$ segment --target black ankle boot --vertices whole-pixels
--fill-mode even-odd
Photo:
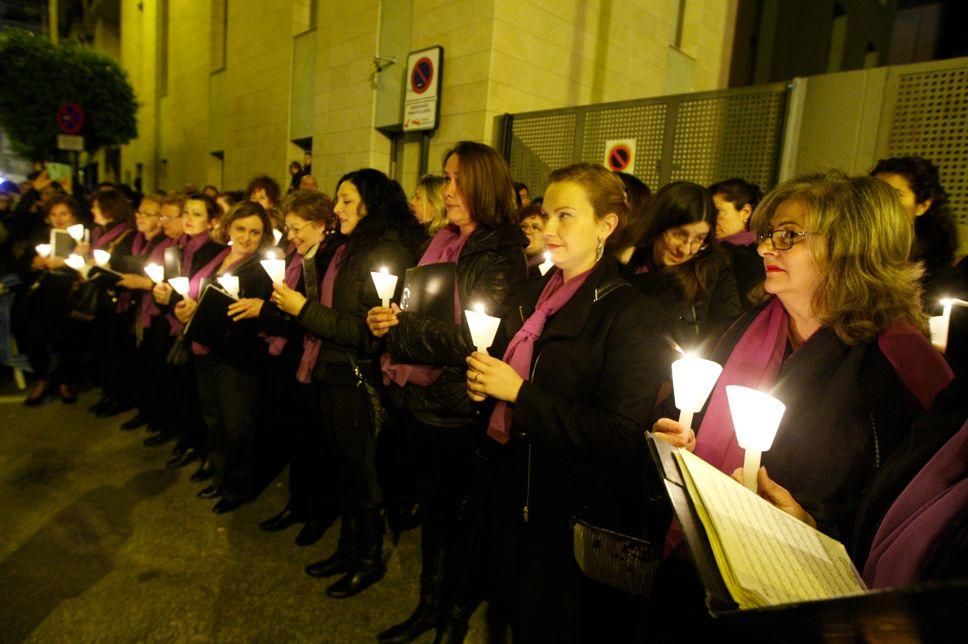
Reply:
[[[439,623],[433,644],[461,644],[466,636],[469,626],[469,619],[476,605],[460,603],[447,606],[442,608]]]
[[[344,515],[341,520],[339,540],[336,552],[326,560],[316,562],[305,567],[305,572],[311,576],[322,578],[350,572],[353,568],[359,546],[358,541],[359,537],[356,518]]]
[[[384,520],[381,510],[377,508],[366,508],[359,513],[358,524],[360,534],[358,555],[354,560],[352,569],[327,589],[327,595],[336,598],[343,598],[356,595],[382,579],[386,571],[382,556]]]
[[[406,620],[387,629],[378,635],[379,641],[385,644],[402,644],[413,641],[421,635],[437,626],[439,611],[439,597],[422,595],[416,609]]]

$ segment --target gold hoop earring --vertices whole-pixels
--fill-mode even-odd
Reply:
[[[596,248],[596,262],[602,258],[604,251],[604,240],[599,236],[598,241]]]

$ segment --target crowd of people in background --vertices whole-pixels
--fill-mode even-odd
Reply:
[[[0,275],[13,296],[11,328],[33,376],[24,405],[77,402],[76,385],[92,378],[102,394],[89,411],[101,418],[124,416],[121,430],[147,429],[144,446],[171,448],[167,468],[195,467],[188,475],[218,514],[252,501],[288,464],[288,503],[258,527],[274,533],[299,524],[296,545],[314,545],[339,519],[337,550],[305,567],[310,576],[335,579],[325,590],[334,599],[355,596],[385,576],[384,538],[421,525],[420,599],[412,615],[378,633],[382,642],[408,642],[435,628],[437,642],[461,642],[475,607],[487,601],[492,625],[521,641],[624,641],[661,638],[676,614],[698,632],[709,626],[686,551],[669,530],[671,509],[657,486],[644,432],[696,453],[729,475],[741,464],[723,388],[731,383],[771,390],[788,408],[759,476],[759,494],[784,511],[842,541],[871,584],[902,585],[929,578],[968,576],[968,504],[951,504],[890,530],[882,521],[951,442],[967,433],[963,355],[941,353],[929,342],[927,316],[939,313],[941,298],[968,296],[968,263],[955,264],[958,238],[935,165],[918,157],[881,159],[866,177],[832,171],[790,179],[768,192],[739,177],[704,186],[680,180],[652,189],[636,176],[583,162],[554,169],[541,196],[513,181],[506,161],[487,145],[464,141],[446,152],[440,174],[420,177],[409,198],[400,184],[372,167],[350,171],[324,194],[307,164],[291,163],[287,191],[265,174],[236,192],[210,185],[138,194],[125,185],[102,183],[90,192],[37,170],[22,185],[0,185]],[[572,553],[571,524],[576,516],[610,530],[666,544],[668,553],[652,600],[645,601],[583,576]],[[689,427],[674,420],[669,367],[682,349],[697,352],[725,366],[704,413]],[[444,315],[404,306],[407,269],[450,264]],[[474,345],[464,311],[475,307],[502,321],[487,352]],[[226,297],[218,310],[228,331],[204,343],[196,339],[212,288]],[[371,275],[382,271],[399,277],[391,303],[384,302]],[[885,561],[913,560],[908,577],[885,572]],[[272,278],[265,259],[284,260],[284,272]],[[911,531],[935,546],[913,550]]]

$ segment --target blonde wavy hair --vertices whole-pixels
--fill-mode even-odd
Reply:
[[[425,224],[428,233],[431,237],[449,224],[443,197],[443,192],[446,181],[443,177],[426,173],[418,181],[415,188],[415,192],[422,192],[424,199],[433,210],[434,214],[431,220]]]
[[[757,207],[751,220],[751,229],[760,232],[768,231],[776,211],[785,201],[796,200],[803,204],[808,215],[804,230],[819,234],[806,240],[820,271],[820,278],[813,296],[813,309],[822,325],[832,328],[841,340],[848,344],[871,341],[898,321],[910,322],[923,333],[927,334],[927,319],[921,307],[921,290],[922,265],[909,260],[914,230],[896,192],[887,184],[871,177],[850,177],[838,171],[828,171],[794,178],[782,184],[769,193]]]

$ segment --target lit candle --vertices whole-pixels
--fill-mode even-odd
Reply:
[[[738,444],[745,450],[743,473],[744,485],[753,492],[757,492],[757,473],[760,466],[761,453],[770,449],[785,410],[785,404],[768,394],[747,387],[727,385],[726,392]]]
[[[279,230],[277,229],[273,229],[272,233],[273,235],[275,244],[278,245],[283,237],[283,233]]]
[[[84,239],[85,233],[85,227],[81,224],[77,224],[70,226],[66,229],[68,233],[75,241],[75,242],[80,243]]]
[[[550,250],[544,253],[544,261],[538,266],[541,275],[544,276],[554,265],[552,261],[551,254]]]
[[[98,249],[93,251],[93,256],[96,264],[101,267],[107,265],[111,258],[111,254],[104,250]]]
[[[691,428],[692,419],[694,414],[700,412],[720,375],[722,371],[722,366],[715,362],[687,354],[672,363],[672,374],[674,389],[675,406],[680,410],[679,423]]]
[[[473,343],[477,351],[483,353],[487,353],[487,350],[493,343],[494,338],[501,322],[500,318],[487,315],[482,304],[479,303],[472,305],[472,310],[464,310],[472,338]]]
[[[929,317],[929,323],[930,335],[932,344],[942,353],[946,352],[952,309],[954,305],[963,306],[968,306],[968,302],[959,299],[951,298],[946,298],[939,300],[943,307],[942,315]]]
[[[387,267],[381,267],[378,272],[371,272],[371,277],[373,281],[378,295],[381,299],[382,306],[386,308],[390,306],[390,301],[393,296],[398,279],[398,276],[389,274]]]
[[[148,277],[156,284],[161,283],[164,279],[164,267],[155,263],[150,263],[145,266],[144,270]]]
[[[217,278],[218,283],[224,288],[226,292],[234,298],[239,298],[239,278],[231,274],[226,274]]]
[[[185,277],[176,277],[169,280],[169,283],[176,292],[183,297],[186,297],[189,291],[189,278]]]
[[[282,259],[276,259],[276,254],[272,251],[266,252],[266,259],[259,261],[272,280],[273,284],[283,284],[285,273],[285,261]]]
[[[41,257],[46,258],[50,256],[53,247],[49,244],[38,244],[35,248],[37,255]]]
[[[65,264],[74,270],[79,271],[85,267],[86,263],[83,257],[76,254],[72,254],[65,260]]]

